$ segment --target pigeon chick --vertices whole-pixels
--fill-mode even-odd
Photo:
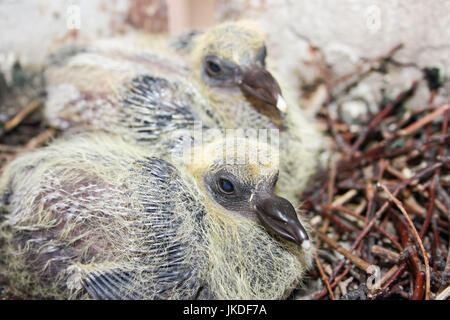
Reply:
[[[184,46],[180,46],[185,53],[193,72],[198,80],[201,93],[213,107],[215,113],[220,114],[225,128],[257,128],[278,129],[281,157],[279,181],[277,185],[278,192],[292,201],[296,200],[299,191],[303,189],[311,175],[315,170],[318,161],[317,157],[321,148],[321,137],[316,127],[305,116],[295,101],[293,90],[284,90],[280,88],[289,88],[289,84],[275,80],[276,71],[272,61],[267,57],[266,36],[259,26],[250,21],[227,22],[203,32],[190,33],[189,41],[185,41]]]
[[[162,39],[145,41],[140,38],[124,38],[101,41],[69,53],[61,53],[52,60],[45,73],[47,84],[47,97],[45,116],[50,124],[62,129],[74,128],[80,131],[101,130],[118,134],[130,141],[149,145],[158,142],[170,142],[174,131],[185,128],[191,128],[198,122],[204,128],[234,129],[239,128],[263,128],[280,130],[279,138],[282,157],[278,190],[284,196],[294,201],[297,192],[302,189],[315,169],[320,142],[320,137],[315,128],[305,117],[287,93],[282,91],[278,82],[272,75],[274,71],[266,56],[265,35],[256,25],[248,21],[225,23],[204,31],[190,33],[189,38],[177,39],[170,48]]]
[[[118,137],[99,134],[77,136],[69,140],[56,141],[49,146],[21,156],[7,166],[0,180],[1,208],[4,213],[0,229],[3,245],[1,250],[7,276],[16,288],[40,298],[145,299],[277,299],[290,292],[301,279],[312,262],[312,248],[306,229],[307,225],[296,213],[290,202],[274,193],[278,169],[275,159],[278,155],[270,146],[247,139],[216,138],[207,143],[189,148],[184,157],[171,161],[160,158],[148,148],[131,144]],[[247,147],[251,152],[240,152],[236,145]],[[257,154],[257,160],[248,159]]]

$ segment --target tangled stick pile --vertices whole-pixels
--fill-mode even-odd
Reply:
[[[450,156],[448,150],[450,139],[448,128],[450,103],[434,104],[434,97],[442,82],[436,69],[425,69],[423,78],[412,83],[410,87],[392,100],[381,105],[378,113],[370,115],[359,125],[345,123],[339,104],[335,113],[330,110],[338,94],[342,94],[372,71],[385,72],[389,69],[392,55],[403,46],[394,47],[388,54],[359,67],[355,72],[327,86],[328,98],[317,114],[317,119],[323,123],[324,130],[330,139],[333,157],[329,166],[318,173],[303,196],[303,208],[308,214],[316,231],[318,252],[316,259],[317,269],[311,273],[312,281],[323,283],[317,291],[307,297],[314,299],[447,299],[450,295],[449,223],[450,219]],[[429,101],[423,101],[423,108],[412,110],[408,109],[408,99],[414,95],[420,81],[429,87],[430,93]],[[344,89],[333,91],[337,83]]]

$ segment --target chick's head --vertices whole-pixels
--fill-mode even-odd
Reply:
[[[271,145],[247,138],[227,137],[193,148],[192,153],[199,156],[187,165],[187,170],[195,179],[196,183],[206,196],[204,202],[209,212],[224,219],[231,220],[238,218],[254,221],[266,228],[268,232],[298,245],[307,250],[310,245],[308,234],[300,221],[294,208],[289,201],[276,195],[274,189],[277,182],[279,169],[279,156],[277,148]]]
[[[243,99],[247,100],[254,109],[275,121],[279,120],[281,116],[286,110],[286,103],[282,96],[280,86],[276,80],[266,68],[266,57],[267,51],[265,43],[265,35],[258,26],[248,21],[240,21],[221,24],[202,33],[195,38],[191,56],[192,64],[206,91],[212,99],[221,102],[227,100],[234,105]]]

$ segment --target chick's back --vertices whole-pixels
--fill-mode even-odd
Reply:
[[[55,143],[50,147],[22,156],[8,167],[1,177],[0,186],[3,196],[3,211],[8,212],[0,229],[1,234],[6,242],[2,249],[9,277],[14,285],[36,297],[86,297],[86,291],[94,298],[132,299],[171,298],[193,298],[201,283],[199,279],[207,266],[204,253],[199,249],[203,240],[200,231],[202,227],[198,216],[204,214],[204,209],[192,200],[192,191],[186,189],[175,168],[163,160],[147,156],[149,152],[125,143],[120,139],[110,139],[101,137],[79,138],[69,144]],[[192,268],[192,260],[196,261],[196,268]],[[113,289],[105,290],[110,285],[117,286]]]

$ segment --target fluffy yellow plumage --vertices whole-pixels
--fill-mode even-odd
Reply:
[[[289,202],[272,193],[278,170],[277,152],[268,145],[247,139],[214,138],[202,145],[196,145],[185,153],[196,155],[195,161],[187,161],[186,157],[169,160],[160,157],[157,149],[135,145],[118,137],[96,134],[56,141],[48,147],[25,154],[7,166],[0,180],[1,208],[6,214],[0,228],[4,244],[1,250],[12,284],[38,297],[120,299],[150,299],[154,298],[175,299],[275,299],[280,298],[302,279],[304,272],[311,264],[312,251],[306,232]],[[252,148],[242,154],[237,145]],[[256,163],[248,158],[258,153]]]

